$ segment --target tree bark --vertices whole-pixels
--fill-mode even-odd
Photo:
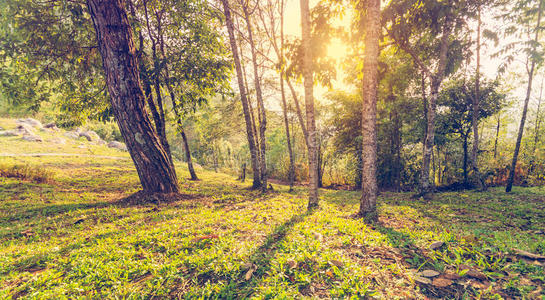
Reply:
[[[536,118],[534,132],[534,140],[533,151],[531,152],[535,152],[536,148],[539,141],[539,132],[541,124],[541,120],[540,113],[542,101],[543,87],[544,82],[545,78],[545,74],[542,78],[540,89],[540,92],[538,100],[538,105],[536,113]]]
[[[257,56],[253,36],[253,31],[251,25],[247,4],[243,2],[242,6],[247,27],[248,37],[248,41],[250,45],[254,75],[254,85],[255,85],[259,116],[259,146],[261,181],[262,192],[266,192],[267,188],[267,176],[268,178],[266,163],[266,138],[265,134],[266,128],[266,111],[264,105],[259,74],[257,60]]]
[[[535,59],[531,58],[531,65],[528,74],[528,82],[526,95],[520,124],[516,143],[514,152],[510,171],[506,188],[507,193],[511,192],[513,184],[516,171],[516,165],[523,135],[524,128],[527,114],[528,106],[531,94],[533,78],[536,63]],[[542,5],[543,1],[539,1],[538,11],[537,24],[535,28],[535,36],[534,41],[536,44],[539,40],[540,25],[542,14]],[[533,49],[535,52],[536,47],[534,43]]]
[[[179,191],[176,174],[166,151],[158,137],[145,110],[145,98],[140,81],[138,69],[137,55],[135,50],[131,27],[128,21],[124,0],[88,0],[87,3],[94,26],[101,55],[113,111],[126,144],[139,176],[144,191],[150,193],[171,193]]]
[[[303,72],[305,99],[306,115],[306,128],[308,136],[307,140],[308,144],[309,160],[309,194],[308,209],[310,210],[318,207],[318,173],[316,141],[316,130],[313,91],[313,73],[312,52],[310,37],[311,32],[310,23],[310,12],[308,0],[300,0],[301,13],[302,33],[303,65]]]
[[[255,189],[260,188],[261,184],[257,149],[255,145],[255,137],[253,133],[252,122],[249,109],[248,100],[244,84],[240,60],[238,53],[238,49],[234,33],[234,27],[228,2],[228,0],[221,0],[224,10],[226,26],[228,31],[229,39],[234,61],[241,100],[246,126],[247,136],[251,158],[251,162],[253,174],[253,184],[252,188]]]
[[[481,33],[481,8],[479,3],[478,11],[477,34],[476,61],[476,71],[475,94],[473,100],[472,126],[473,128],[473,143],[471,159],[473,167],[474,175],[475,175],[479,190],[484,191],[488,188],[482,175],[479,170],[478,165],[479,136],[478,123],[480,109],[480,65]]]
[[[358,215],[368,221],[377,221],[378,217],[376,209],[377,195],[378,190],[376,176],[377,150],[377,130],[376,125],[377,103],[378,75],[379,42],[380,36],[380,0],[369,0],[366,2],[365,43],[365,52],[363,72],[363,96],[362,119],[363,152],[362,193],[360,206]]]
[[[435,130],[436,103],[438,98],[440,85],[444,78],[447,62],[447,55],[449,42],[449,38],[452,28],[450,17],[448,15],[443,28],[440,46],[439,60],[436,72],[430,77],[431,85],[431,94],[429,99],[427,115],[427,132],[424,147],[423,157],[420,181],[420,192],[423,196],[431,191],[430,180],[429,176],[430,172],[430,162],[434,144]]]
[[[468,167],[467,169],[468,163],[468,134],[464,134],[463,137],[463,182],[464,186],[467,186],[468,182]]]

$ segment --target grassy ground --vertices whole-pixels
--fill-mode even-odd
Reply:
[[[433,200],[411,199],[409,194],[385,193],[380,196],[380,223],[370,226],[349,217],[357,211],[358,192],[321,190],[321,209],[307,214],[305,190],[299,188],[290,194],[284,186],[274,185],[275,191],[264,195],[247,189],[249,182],[242,183],[227,175],[199,169],[201,181],[191,182],[184,166],[178,166],[181,187],[186,196],[170,204],[129,205],[122,200],[139,189],[138,179],[130,160],[83,157],[0,157],[0,170],[12,170],[14,166],[24,166],[27,173],[46,173],[48,181],[0,177],[0,298],[136,298],[231,298],[374,297],[387,299],[430,298],[544,298],[545,273],[542,260],[529,259],[513,253],[514,248],[545,255],[545,188],[517,188],[509,196],[497,188],[485,193],[470,192],[437,194]],[[126,153],[81,141],[69,141],[64,146],[48,142],[48,135],[43,143],[26,142],[14,137],[0,137],[0,147],[3,153],[57,152],[127,157]],[[418,272],[434,270],[442,274],[429,282]],[[432,251],[430,245],[438,240],[445,243]],[[5,120],[0,120],[2,127],[12,126]]]

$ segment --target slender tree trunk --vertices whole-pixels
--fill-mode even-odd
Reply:
[[[145,192],[154,193],[171,193],[179,191],[176,174],[166,151],[152,125],[145,108],[145,98],[140,81],[138,69],[137,55],[135,51],[131,27],[129,23],[125,9],[126,5],[123,0],[88,0],[87,3],[96,33],[99,48],[106,77],[106,82],[111,100],[112,108],[120,129],[134,163]]]
[[[481,8],[479,3],[478,11],[477,34],[476,65],[476,73],[475,94],[473,98],[473,111],[472,116],[473,138],[473,143],[471,159],[473,167],[474,175],[475,175],[479,190],[484,191],[488,188],[487,187],[483,177],[479,170],[478,165],[479,136],[478,123],[479,116],[480,110],[480,65],[481,33]]]
[[[512,161],[511,167],[507,184],[506,189],[507,193],[511,192],[515,176],[516,170],[516,165],[523,135],[524,128],[527,114],[528,105],[530,98],[531,94],[533,77],[536,63],[536,59],[530,58],[531,64],[528,74],[528,82],[526,95],[520,124],[516,143]],[[542,14],[542,5],[543,1],[539,0],[538,13],[537,24],[535,28],[535,36],[534,41],[536,44],[539,40],[540,25]],[[533,47],[535,51],[535,44]]]
[[[468,184],[468,135],[466,134],[464,135],[463,136],[463,180],[464,186],[467,186]]]
[[[305,144],[308,148],[309,145],[307,128],[306,127],[302,112],[299,101],[297,97],[295,89],[289,78],[286,75],[285,79],[293,98],[296,110],[296,114],[299,122],[299,124],[303,133],[303,136],[305,140]]]
[[[317,135],[315,121],[315,117],[313,93],[313,58],[310,37],[311,32],[310,23],[310,12],[308,0],[300,0],[301,12],[302,34],[303,64],[303,72],[305,99],[306,113],[307,120],[306,127],[308,135],[309,169],[309,195],[308,208],[309,210],[318,207],[318,173],[316,141]]]
[[[366,16],[365,39],[365,52],[363,72],[363,96],[362,119],[363,153],[363,159],[362,193],[360,207],[358,215],[368,221],[373,221],[378,220],[378,215],[376,209],[377,196],[378,190],[376,176],[377,150],[377,130],[376,125],[377,103],[378,71],[379,46],[380,32],[380,0],[368,0],[366,3],[367,12]]]
[[[499,136],[499,135],[501,116],[499,111],[498,114],[497,121],[496,132],[494,144],[494,159],[496,159],[497,155],[497,148]]]
[[[447,62],[447,55],[450,35],[452,27],[451,21],[448,15],[443,28],[443,33],[441,38],[439,60],[436,73],[430,78],[431,84],[431,93],[429,101],[427,116],[427,133],[425,141],[421,173],[420,184],[421,194],[424,195],[431,192],[430,185],[430,162],[434,144],[435,130],[436,103],[439,94],[439,90],[442,80],[444,79]]]
[[[363,174],[362,175],[363,167],[363,159],[362,148],[361,150],[362,145],[357,145],[356,148],[357,161],[357,165],[355,183],[355,187],[357,190],[361,190],[362,186],[362,182]]]
[[[538,100],[538,105],[536,113],[536,118],[534,131],[534,140],[533,151],[531,152],[535,152],[539,141],[539,133],[541,122],[540,112],[542,100],[543,87],[545,76],[545,74],[542,78],[540,89],[540,92]]]
[[[195,171],[192,163],[192,159],[190,150],[187,137],[186,136],[185,131],[181,123],[181,120],[178,120],[178,128],[182,137],[183,145],[187,162],[188,168],[190,175],[190,179],[193,180],[198,180],[198,178]]]
[[[261,181],[262,192],[266,192],[267,188],[267,181],[266,152],[266,138],[265,134],[266,128],[266,111],[264,105],[258,68],[257,58],[250,19],[247,6],[244,3],[242,6],[247,27],[248,39],[250,45],[254,75],[254,83],[256,91],[257,100],[260,124],[259,122],[259,146]]]
[[[289,192],[293,191],[293,187],[295,179],[295,161],[292,146],[290,135],[289,121],[287,111],[288,111],[288,107],[286,99],[284,81],[285,74],[284,59],[284,0],[281,0],[280,8],[280,48],[278,52],[280,53],[280,83],[283,115],[285,127],[287,141],[287,145],[289,157],[289,169],[288,173],[289,185]]]
[[[234,28],[230,10],[228,0],[221,0],[224,10],[226,26],[228,30],[230,44],[234,61],[239,89],[246,125],[247,136],[251,158],[251,162],[253,173],[253,184],[252,188],[255,189],[260,188],[261,184],[258,157],[258,153],[255,144],[255,137],[253,131],[252,124],[248,102],[248,100],[244,84],[242,70],[235,37],[234,32]]]

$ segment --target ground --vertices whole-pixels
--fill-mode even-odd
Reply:
[[[58,298],[62,296],[93,298],[317,298],[361,298],[374,297],[383,299],[484,298],[545,298],[543,287],[545,280],[544,261],[540,255],[545,254],[545,188],[515,188],[513,193],[505,194],[501,188],[493,188],[484,193],[469,191],[436,194],[431,200],[413,199],[409,193],[382,193],[379,198],[379,223],[370,226],[352,217],[357,210],[359,192],[320,190],[320,209],[307,214],[305,190],[300,186],[290,194],[286,186],[274,185],[274,191],[264,195],[248,189],[250,182],[242,183],[230,175],[199,169],[200,181],[194,182],[184,179],[190,176],[182,163],[176,167],[184,195],[168,203],[133,204],[125,198],[139,190],[138,178],[127,153],[83,141],[68,140],[64,145],[54,144],[46,134],[43,143],[23,141],[16,137],[0,137],[1,153],[74,153],[86,156],[0,156],[0,298]],[[0,127],[9,128],[13,123],[0,118]]]

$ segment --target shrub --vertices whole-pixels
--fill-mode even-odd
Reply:
[[[11,166],[5,165],[0,165],[0,177],[12,178],[16,178],[37,183],[48,183],[53,182],[53,172],[50,171],[42,167],[26,165],[15,165]]]

